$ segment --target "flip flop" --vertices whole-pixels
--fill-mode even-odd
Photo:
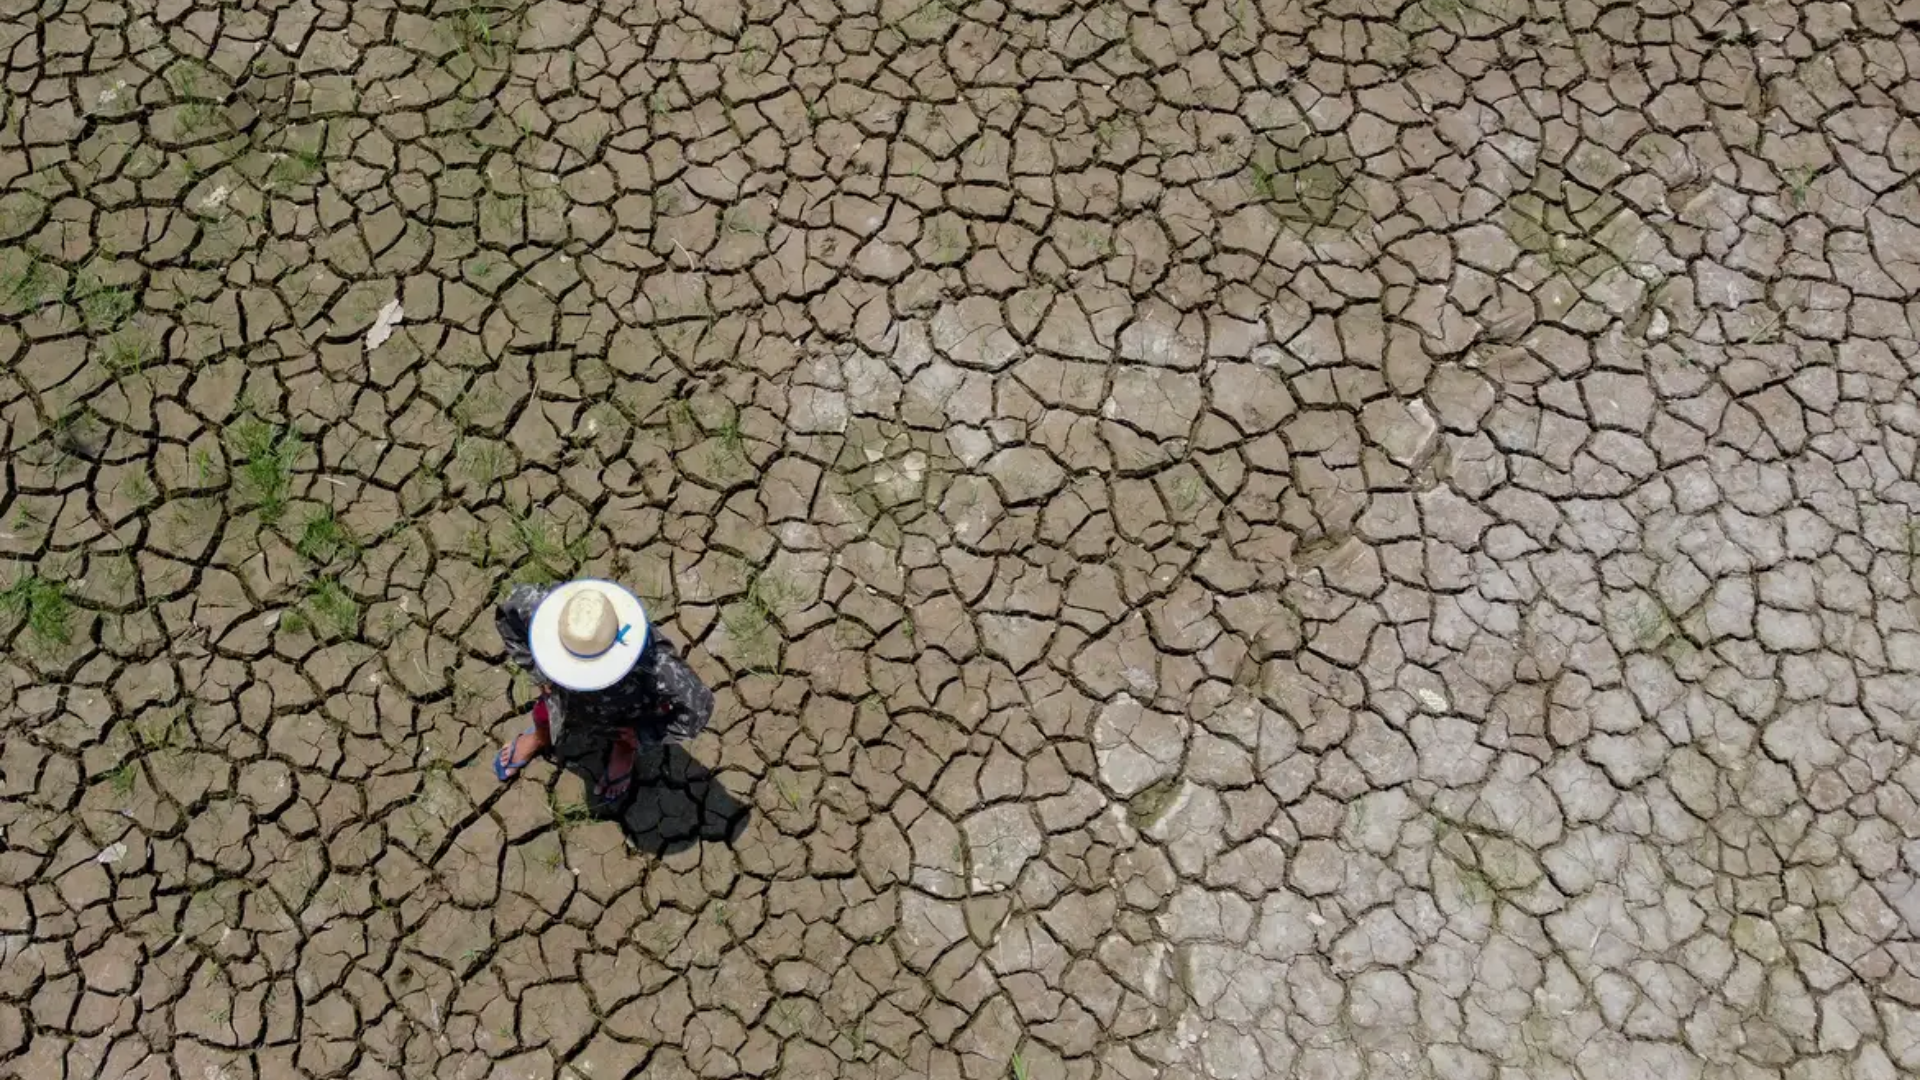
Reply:
[[[496,754],[493,763],[494,770],[499,781],[504,783],[524,769],[540,752],[536,751],[524,760],[515,761],[511,759],[504,763],[500,759],[500,755]],[[530,727],[520,735],[532,734],[538,731],[537,727]],[[510,751],[512,743],[502,749]],[[515,742],[519,741],[517,736]]]
[[[610,774],[603,776],[593,792],[597,803],[604,808],[614,807],[630,793],[634,767],[630,764],[627,770],[617,776]]]

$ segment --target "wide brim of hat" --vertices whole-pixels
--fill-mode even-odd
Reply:
[[[593,691],[607,688],[622,679],[639,659],[648,641],[648,621],[643,605],[633,593],[618,584],[596,579],[581,579],[561,585],[548,594],[536,608],[529,626],[529,645],[537,667],[549,682],[572,691]],[[561,641],[559,625],[561,612],[570,597],[588,588],[600,589],[612,605],[619,624],[631,627],[623,641],[599,656],[584,659],[570,652]]]

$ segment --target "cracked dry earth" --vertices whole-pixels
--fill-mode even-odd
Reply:
[[[1920,4],[1386,0],[933,0],[471,4],[4,0],[0,223],[4,748],[0,750],[0,1073],[39,1080],[798,1078],[1887,1078],[1920,1071],[1920,423],[1913,296],[1920,288]],[[621,822],[587,819],[581,777],[543,761],[502,789],[488,762],[524,718],[489,612],[506,584],[587,572],[633,582],[720,697],[711,732],[645,767]]]

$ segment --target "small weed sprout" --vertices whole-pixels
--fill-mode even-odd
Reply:
[[[1782,176],[1788,201],[1794,209],[1805,209],[1811,187],[1818,174],[1816,169],[1809,167],[1786,169]]]

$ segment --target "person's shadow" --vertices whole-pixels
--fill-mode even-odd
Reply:
[[[628,796],[616,812],[609,811],[600,815],[619,822],[631,848],[655,855],[671,854],[708,840],[731,844],[744,832],[751,808],[734,797],[706,765],[693,758],[681,744],[641,746]],[[608,740],[562,729],[553,751],[559,766],[580,776],[591,793],[606,768]]]

